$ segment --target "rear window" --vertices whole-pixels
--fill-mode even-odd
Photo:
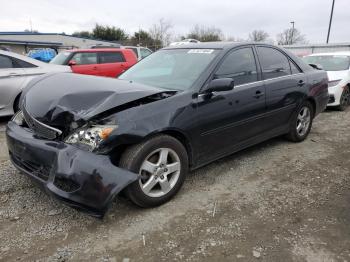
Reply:
[[[0,69],[11,68],[13,68],[13,63],[11,59],[9,57],[0,55]]]
[[[125,59],[122,53],[120,52],[103,52],[99,53],[99,62],[103,64],[104,63],[112,63],[125,62]]]
[[[17,66],[15,67],[26,68],[34,68],[38,66],[35,65],[22,60],[18,59],[14,59]]]
[[[309,56],[304,58],[304,61],[309,64],[316,64],[321,65],[324,70],[329,71],[338,71],[349,70],[350,66],[350,57],[346,56],[336,55],[327,55],[323,56],[319,55],[321,56]]]

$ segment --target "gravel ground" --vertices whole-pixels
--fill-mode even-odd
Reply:
[[[151,209],[139,209],[124,199],[118,199],[103,220],[96,219],[74,210],[47,196],[26,177],[17,172],[6,158],[0,159],[0,261],[161,261],[166,260],[183,261],[350,261],[350,120],[350,112],[327,111],[319,116],[315,121],[312,132],[306,141],[298,144],[290,143],[281,138],[274,139],[216,162],[189,174],[181,191],[172,201],[160,207]],[[0,130],[0,139],[4,133]]]

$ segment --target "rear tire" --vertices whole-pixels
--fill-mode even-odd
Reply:
[[[286,137],[287,137],[287,139],[293,142],[301,142],[305,140],[309,134],[312,127],[313,120],[314,114],[314,110],[313,106],[310,102],[306,101],[298,108],[298,109],[295,113],[292,120],[290,124],[290,130]]]
[[[349,106],[350,100],[350,91],[349,87],[345,87],[343,91],[340,99],[340,105],[336,107],[337,109],[337,110],[341,111],[345,111],[348,106]]]
[[[129,170],[140,175],[140,179],[134,182],[126,188],[125,193],[130,200],[137,205],[143,207],[151,207],[158,206],[170,200],[180,189],[188,172],[188,156],[185,147],[176,139],[167,135],[158,135],[138,144],[128,147],[120,159],[119,166]]]

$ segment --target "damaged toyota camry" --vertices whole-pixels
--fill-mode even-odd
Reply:
[[[271,45],[242,43],[199,43],[198,44],[165,48],[146,58],[121,75],[118,79],[112,79],[64,73],[45,75],[32,81],[22,94],[19,111],[8,124],[6,133],[10,157],[15,167],[36,181],[48,193],[69,205],[102,218],[114,198],[122,192],[133,202],[142,207],[158,206],[170,200],[180,189],[188,172],[230,154],[273,137],[284,135],[293,142],[303,141],[309,133],[315,116],[325,109],[328,101],[327,76],[324,71],[314,69],[287,51]]]

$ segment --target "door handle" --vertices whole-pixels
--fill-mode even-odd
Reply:
[[[258,99],[263,96],[264,96],[264,93],[259,90],[257,91],[256,91],[255,95],[253,97]]]
[[[298,81],[298,86],[302,86],[306,83],[302,80]]]
[[[97,66],[94,66],[93,69],[96,70],[98,69]]]

